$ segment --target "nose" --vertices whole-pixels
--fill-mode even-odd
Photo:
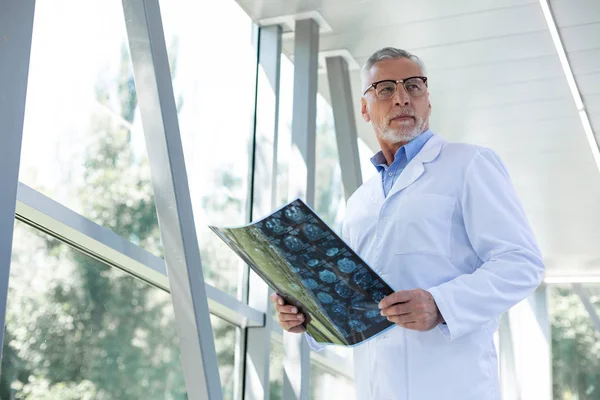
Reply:
[[[402,84],[398,84],[395,92],[393,98],[395,105],[402,106],[406,106],[410,104],[410,97]]]

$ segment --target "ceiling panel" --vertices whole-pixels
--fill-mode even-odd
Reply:
[[[595,49],[589,50],[576,52],[572,51],[568,53],[568,56],[571,67],[574,74],[577,75],[595,73],[600,73],[600,47]]]
[[[584,97],[596,94],[600,94],[600,73],[594,73],[592,74],[588,74],[576,76],[576,79],[579,90]]]
[[[431,0],[417,4],[412,0],[355,0],[335,1],[313,0],[265,0],[261,1],[249,0],[238,0],[238,2],[255,21],[268,18],[316,10],[322,14],[335,31],[351,22],[358,23],[355,27],[363,29],[394,24],[399,25],[411,22],[441,19],[458,15],[484,12],[489,10],[515,7],[537,3],[537,0],[504,0],[500,2],[496,0],[462,0],[457,8],[456,3],[445,0]]]
[[[567,52],[575,52],[596,49],[600,48],[600,22],[563,28],[560,29],[560,34],[565,48]]]
[[[559,27],[565,27],[592,23],[600,21],[600,2],[597,0],[551,0],[551,6],[556,22]]]
[[[461,86],[438,90],[437,85],[430,87],[430,98],[434,101],[438,101],[459,108],[466,108],[471,109],[496,107],[509,104],[517,103],[524,107],[530,102],[544,100],[572,99],[566,80],[562,77],[553,79],[533,80],[528,82],[508,83],[499,86],[493,81],[487,82],[493,85],[477,84],[473,83],[469,77],[455,83]]]
[[[479,41],[490,38],[545,31],[546,27],[542,12],[537,4],[525,5],[527,6],[506,8],[473,14],[465,14],[448,18],[423,21],[398,25],[397,21],[390,21],[394,24],[375,25],[366,33],[356,27],[358,21],[348,21],[348,25],[336,30],[331,34],[322,36],[320,45],[322,49],[331,49],[345,42],[354,55],[367,57],[372,53],[374,44],[379,41],[380,45],[375,47],[385,47],[391,40],[394,45],[401,48],[420,49],[464,42]],[[512,21],[508,25],[505,21]]]

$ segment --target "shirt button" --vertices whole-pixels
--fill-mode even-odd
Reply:
[[[393,174],[394,173],[390,172],[389,171],[388,176],[392,177],[390,176],[393,176]]]

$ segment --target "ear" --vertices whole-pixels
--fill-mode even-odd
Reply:
[[[368,112],[368,109],[366,100],[363,98],[361,98],[361,113],[363,118],[367,123],[370,122],[370,116]]]

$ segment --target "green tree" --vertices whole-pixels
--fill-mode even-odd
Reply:
[[[581,300],[570,288],[553,288],[551,297],[552,345],[553,384],[554,400],[592,400],[600,398],[600,336]],[[600,313],[600,297],[597,292],[589,297]]]
[[[181,399],[186,397],[177,339],[169,296],[155,288],[39,232],[29,228],[27,237],[37,239],[36,253],[48,263],[68,271],[61,277],[52,279],[43,293],[14,289],[10,292],[0,387],[0,399],[68,399],[73,398]],[[75,194],[84,206],[83,214],[157,255],[161,255],[160,238],[147,158],[136,156],[132,149],[131,127],[134,121],[137,99],[127,50],[123,47],[119,75],[116,80],[98,81],[96,99],[114,112],[113,116],[94,114],[91,124],[92,138],[86,152],[84,186]],[[233,378],[235,329],[228,324],[212,319],[223,384],[229,388]],[[202,256],[212,256],[215,252],[207,248]],[[225,391],[226,398],[232,398],[232,389]],[[225,174],[221,179],[230,181],[234,178]]]

